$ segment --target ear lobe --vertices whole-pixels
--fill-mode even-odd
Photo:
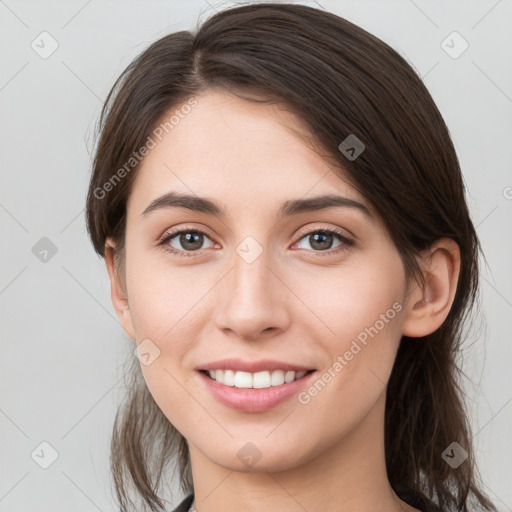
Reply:
[[[129,305],[127,292],[121,281],[120,271],[116,266],[114,257],[115,251],[115,244],[111,238],[107,238],[105,245],[104,255],[106,265],[110,280],[111,288],[111,298],[116,314],[118,320],[128,337],[135,340],[135,330]]]
[[[423,286],[416,285],[407,298],[407,308],[402,327],[402,334],[409,337],[422,337],[432,333],[442,325],[449,313],[455,296],[460,269],[460,250],[454,239],[444,238],[439,240],[425,253],[420,262],[424,278]]]

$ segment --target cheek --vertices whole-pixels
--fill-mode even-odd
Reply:
[[[380,395],[386,386],[394,361],[401,336],[401,331],[405,278],[402,273],[401,260],[390,256],[387,262],[377,261],[361,261],[356,265],[329,269],[324,274],[316,272],[314,278],[302,280],[300,291],[304,301],[316,315],[307,314],[304,321],[311,336],[328,356],[325,367],[318,377],[320,381],[304,398],[304,402],[310,400],[319,411],[331,410],[330,405],[337,404],[341,406],[349,404],[363,413]],[[346,410],[343,406],[339,411]]]
[[[131,270],[127,265],[129,300],[138,343],[149,343],[149,352],[156,355],[149,365],[141,364],[142,373],[148,389],[159,408],[173,425],[180,431],[186,426],[187,411],[190,407],[190,394],[186,391],[188,375],[183,366],[183,360],[195,338],[194,333],[197,333],[197,320],[201,307],[200,299],[203,294],[200,283],[191,287],[191,281],[178,271],[170,272],[169,267],[147,264],[143,261],[133,258]]]
[[[394,333],[399,332],[399,312],[403,307],[402,303],[405,287],[405,281],[400,258],[392,253],[385,259],[366,256],[358,259],[354,256],[354,263],[341,264],[336,267],[309,267],[300,273],[300,279],[290,273],[287,277],[288,282],[294,283],[293,290],[296,295],[305,305],[304,321],[317,327],[316,338],[321,333],[331,342],[337,341],[341,347],[359,335],[362,339],[367,329],[382,331],[390,331],[389,327],[394,324]]]
[[[127,283],[130,307],[138,339],[149,337],[164,343],[168,340],[179,338],[179,333],[191,325],[192,318],[198,318],[198,312],[201,308],[201,302],[206,292],[211,289],[217,279],[207,269],[192,265],[179,267],[169,262],[163,257],[151,258],[146,254],[133,251],[132,257],[127,263]]]
[[[385,391],[393,367],[400,338],[400,303],[394,302],[395,306],[384,300],[384,310],[370,303],[363,315],[351,309],[345,316],[341,314],[335,327],[337,334],[331,343],[321,340],[329,356],[326,366],[319,372],[317,377],[297,398],[304,407],[307,428],[314,428],[319,423],[326,425],[326,437],[338,438],[345,435],[358,425],[374,407]],[[384,320],[378,317],[383,310]]]

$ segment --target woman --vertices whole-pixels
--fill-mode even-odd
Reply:
[[[163,510],[162,478],[169,480],[168,468],[177,460],[182,491],[187,495],[176,511],[294,510],[421,511],[467,510],[472,501],[486,511],[496,509],[479,487],[469,427],[455,362],[462,334],[478,288],[478,239],[466,205],[462,175],[448,130],[426,87],[405,60],[382,41],[340,17],[311,7],[279,3],[241,6],[216,13],[193,34],[182,31],[159,39],[133,61],[116,83],[104,106],[87,203],[88,230],[96,252],[105,258],[119,323],[136,344],[127,402],[117,416],[112,441],[112,469],[117,496],[123,510]]]

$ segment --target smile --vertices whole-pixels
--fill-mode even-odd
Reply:
[[[217,369],[215,370],[199,370],[197,374],[205,387],[215,399],[225,406],[243,412],[255,413],[270,410],[282,403],[297,395],[302,389],[306,387],[316,373],[316,370],[301,370],[297,371],[287,370],[260,371],[255,373],[240,371]]]
[[[280,386],[285,383],[289,383],[304,377],[308,371],[287,371],[283,370],[263,371],[253,373],[242,371],[217,369],[206,371],[211,379],[228,386],[247,389],[251,388],[256,389],[262,389],[272,387]]]

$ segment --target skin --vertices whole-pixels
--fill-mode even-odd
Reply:
[[[112,300],[124,331],[139,344],[149,338],[161,353],[149,366],[140,364],[148,387],[164,414],[189,442],[196,506],[198,512],[234,511],[415,511],[391,490],[386,473],[384,447],[384,419],[386,388],[402,334],[418,338],[434,331],[444,322],[453,301],[459,269],[459,247],[450,239],[441,239],[418,260],[426,278],[424,287],[406,280],[401,258],[372,206],[322,158],[303,143],[291,130],[305,130],[298,119],[283,107],[253,104],[216,89],[197,96],[198,105],[146,156],[139,170],[127,206],[125,274],[114,267],[113,240],[107,239],[105,259],[111,282]],[[220,358],[235,357],[251,360],[266,358],[283,360],[317,369],[319,375],[327,370],[365,328],[371,326],[397,302],[402,308],[307,405],[299,402],[295,396],[265,412],[239,412],[213,398],[194,367]],[[372,216],[346,206],[299,214],[277,221],[276,214],[283,201],[328,193],[341,195],[366,204]],[[226,219],[177,207],[156,210],[145,216],[141,215],[151,201],[170,190],[208,197],[227,210]],[[182,228],[206,230],[200,251],[188,250],[189,258],[168,253],[156,244],[165,233]],[[334,235],[331,248],[317,249],[308,233],[336,227],[355,243],[332,255],[342,242]],[[235,250],[250,234],[264,251],[253,263],[247,263]],[[249,441],[261,452],[261,459],[249,468],[236,454]],[[186,252],[177,235],[167,246]]]

